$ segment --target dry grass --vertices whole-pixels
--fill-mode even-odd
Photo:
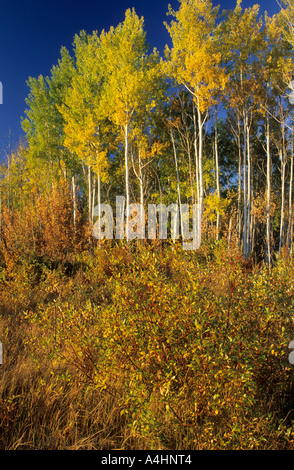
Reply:
[[[87,253],[77,256],[81,268],[67,276],[62,269],[44,269],[37,283],[30,266],[27,275],[16,265],[5,282],[0,299],[0,338],[4,346],[4,362],[1,366],[0,391],[0,450],[30,449],[97,450],[124,449],[294,449],[292,418],[293,412],[291,370],[285,359],[285,349],[293,331],[293,261],[281,259],[271,275],[263,268],[246,273],[238,254],[219,249],[213,252],[185,253],[175,247],[167,247],[156,252],[147,246],[138,247],[132,252],[122,247],[104,247],[91,256]],[[7,292],[13,293],[9,302]]]

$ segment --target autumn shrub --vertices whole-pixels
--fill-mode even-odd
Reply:
[[[293,337],[294,266],[291,258],[281,257],[270,272],[265,265],[247,270],[239,253],[220,243],[210,246],[208,257],[205,245],[197,252],[184,252],[180,244],[168,243],[159,247],[147,242],[130,244],[107,241],[98,245],[94,250],[77,252],[71,261],[78,269],[68,272],[64,264],[44,265],[41,260],[41,270],[28,260],[10,270],[2,268],[0,337],[5,346],[5,357],[0,384],[1,395],[0,408],[1,448],[36,448],[213,449],[278,449],[293,448],[293,371],[288,361],[288,343]]]
[[[17,317],[0,317],[0,337],[4,347],[4,362],[1,366],[0,389],[0,450],[28,450],[65,449],[69,450],[105,448],[113,448],[119,446],[120,440],[124,438],[124,419],[110,396],[102,393],[89,384],[72,369],[63,365],[55,358],[48,339],[51,334],[51,330],[46,330],[46,335],[42,338],[39,333],[44,333],[32,322],[28,323],[25,315]],[[33,335],[35,343],[30,343]]]
[[[73,219],[73,206],[72,195],[68,183],[61,179],[48,195],[33,192],[31,200],[21,210],[4,208],[2,218],[0,248],[2,263],[8,273],[16,265],[28,260],[34,261],[38,259],[48,263],[70,260],[75,253],[82,251],[87,239],[87,229],[78,210],[76,209],[75,223]]]
[[[131,246],[122,244],[115,246],[107,244],[97,248],[95,256],[85,253],[78,256],[87,265],[71,279],[52,272],[43,282],[42,288],[56,292],[37,308],[26,313],[26,322],[33,328],[27,346],[38,365],[41,357],[51,365],[53,381],[61,370],[68,378],[69,383],[79,384],[81,396],[86,389],[111,399],[120,418],[121,446],[125,448],[210,449],[277,449],[293,447],[291,387],[293,387],[292,370],[289,364],[287,345],[293,334],[293,262],[280,260],[270,274],[265,266],[245,273],[240,257],[221,246],[216,247],[214,255],[204,263],[199,253],[183,252],[181,245],[171,244],[158,251],[146,243]]]
[[[62,181],[59,185],[53,188],[53,189],[48,196],[47,202],[44,197],[39,199],[37,205],[37,209],[40,223],[42,228],[42,240],[40,248],[41,254],[46,255],[51,259],[65,259],[67,254],[74,252],[77,245],[78,245],[76,237],[75,228],[73,222],[73,205],[72,198],[69,186],[66,181]]]
[[[5,207],[2,214],[1,239],[0,241],[1,257],[1,265],[5,267],[8,275],[23,258],[31,256],[36,252],[40,235],[38,227],[36,210],[33,203],[29,206],[27,206],[21,211],[17,209],[11,210]]]

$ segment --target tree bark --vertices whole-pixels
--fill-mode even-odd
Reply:
[[[285,177],[286,163],[284,153],[282,148],[281,147],[279,154],[280,152],[281,166],[281,209],[280,230],[279,251],[280,252],[282,247],[284,244],[284,216],[285,196]]]
[[[73,206],[73,220],[74,232],[76,235],[76,228],[77,210],[76,193],[76,187],[75,180],[75,176],[72,176],[72,188]]]
[[[289,213],[288,217],[289,219],[288,223],[287,240],[287,245],[290,253],[292,254],[292,249],[293,241],[292,243],[293,231],[293,198],[292,196],[293,188],[294,158],[294,149],[293,147],[294,143],[293,141],[294,137],[292,137],[291,158],[290,167],[290,171],[289,192]]]
[[[182,207],[181,199],[180,184],[179,176],[178,165],[177,153],[176,149],[174,137],[172,129],[170,131],[172,142],[173,147],[175,164],[176,170],[177,184],[177,188],[179,205],[180,219],[181,234],[183,237],[183,226]]]
[[[267,263],[270,269],[271,267],[271,165],[270,142],[270,135],[269,116],[267,112],[266,125],[266,143],[267,165],[267,197],[266,220],[266,253]]]
[[[128,144],[128,135],[129,131],[128,128],[128,124],[126,124],[124,128],[125,140],[125,184],[126,204],[126,236],[127,242],[129,239],[129,207],[130,203],[129,186],[129,165]]]
[[[216,176],[216,192],[218,199],[218,203],[220,199],[220,183],[219,166],[218,145],[218,129],[217,112],[217,108],[215,111],[215,143],[214,141],[215,147],[215,156]],[[219,238],[220,220],[220,213],[218,209],[217,211],[216,232],[216,240],[220,239]]]
[[[91,193],[91,168],[89,164],[88,165],[88,216],[89,224],[91,223],[92,219],[92,213],[91,200],[92,202]]]
[[[246,260],[248,255],[247,236],[247,213],[248,209],[247,202],[247,154],[246,156],[247,144],[246,131],[247,129],[245,112],[243,112],[243,127],[244,131],[243,156],[243,205],[244,203],[243,212],[243,253]]]
[[[248,122],[247,118],[246,132],[247,162],[247,175],[248,179],[247,190],[248,191],[247,196],[247,236],[246,234],[247,242],[247,258],[252,251],[252,240],[251,236],[253,229],[251,222],[252,196],[252,178],[251,163],[250,140],[250,134]]]

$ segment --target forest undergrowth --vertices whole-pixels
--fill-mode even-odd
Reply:
[[[105,241],[90,250],[81,250],[62,261],[52,263],[45,257],[21,256],[12,263],[2,263],[0,302],[0,336],[4,349],[4,360],[1,366],[0,391],[0,448],[5,450],[28,449],[97,449],[102,450],[125,449],[183,449],[294,449],[293,409],[293,368],[289,362],[289,343],[294,337],[294,260],[282,254],[269,272],[267,265],[246,265],[237,248],[228,249],[224,242],[204,242],[199,250],[187,253],[179,243],[119,242]]]

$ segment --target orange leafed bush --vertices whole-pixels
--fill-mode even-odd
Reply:
[[[1,252],[3,259],[7,266],[12,266],[19,259],[23,257],[44,256],[54,259],[65,260],[67,256],[79,248],[79,243],[84,241],[85,230],[81,223],[80,215],[77,214],[76,226],[74,226],[73,215],[73,206],[72,195],[67,181],[60,181],[58,185],[53,188],[52,192],[47,195],[41,195],[33,194],[30,203],[21,210],[16,209],[10,210],[6,207],[3,211],[2,220]]]

